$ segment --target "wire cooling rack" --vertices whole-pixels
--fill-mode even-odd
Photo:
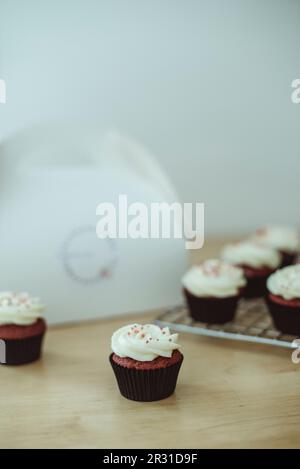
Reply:
[[[165,311],[159,315],[155,322],[158,326],[169,327],[174,331],[185,332],[218,338],[265,344],[289,348],[296,348],[300,346],[293,342],[298,337],[284,334],[276,330],[268,313],[266,305],[263,299],[257,299],[253,300],[241,300],[239,304],[237,313],[234,321],[223,324],[209,324],[194,321],[189,315],[186,306],[179,306]]]

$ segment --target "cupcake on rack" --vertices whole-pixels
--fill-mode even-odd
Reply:
[[[223,261],[216,259],[209,259],[198,265],[193,266],[184,276],[182,280],[183,288],[183,292],[191,315],[194,320],[206,323],[223,323],[233,320],[240,297],[246,284],[246,280],[242,269]]]
[[[116,377],[119,389],[121,394],[128,399],[138,401],[154,401],[166,398],[174,392],[176,386],[178,374],[183,360],[183,355],[179,350],[180,346],[178,343],[178,334],[171,334],[167,327],[163,328],[150,324],[143,325],[137,324],[130,324],[119,329],[112,335],[111,344],[113,353],[110,356],[110,362]]]
[[[266,283],[267,279],[276,269],[280,267],[282,259],[280,254],[274,249],[253,241],[247,240],[226,245],[221,252],[221,258],[224,260],[242,268],[247,281],[247,284],[243,292],[243,296],[246,298],[256,298],[266,295]]]
[[[0,292],[0,326],[1,360],[2,364],[11,365],[18,365],[32,362],[40,358],[43,338],[46,331],[46,322],[41,316],[45,308],[38,298],[31,297],[26,293]]]
[[[251,239],[274,249],[278,250],[282,256],[282,267],[294,264],[296,260],[300,250],[300,238],[299,231],[295,227],[283,225],[268,225],[257,230]]]
[[[283,333],[300,336],[300,264],[292,266],[289,266],[278,270],[268,278],[267,285],[268,290],[267,303],[271,316],[272,315],[275,326]]]

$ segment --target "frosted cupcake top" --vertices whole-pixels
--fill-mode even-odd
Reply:
[[[186,273],[182,279],[182,283],[185,289],[194,295],[200,297],[216,297],[223,298],[237,295],[242,287],[246,285],[246,280],[243,273],[243,270],[226,262],[216,259],[205,260],[204,264],[194,266]]]
[[[267,281],[267,288],[272,294],[280,296],[287,300],[296,299],[300,299],[300,264],[297,264],[283,268],[278,270],[269,277]]]
[[[289,226],[281,225],[268,225],[258,230],[257,230],[252,238],[253,239],[265,245],[278,250],[290,253],[296,252],[300,250],[300,238],[299,231],[293,227]]]
[[[221,252],[221,258],[226,261],[235,264],[252,267],[253,268],[258,269],[266,267],[272,269],[276,269],[280,265],[281,261],[281,256],[276,250],[261,244],[251,241],[244,241],[226,245]]]
[[[180,347],[177,342],[178,334],[171,334],[167,327],[161,329],[160,327],[150,324],[143,325],[137,324],[130,324],[119,329],[112,335],[111,344],[113,352],[120,357],[126,357],[140,361],[151,361],[160,356],[171,358],[173,351],[179,349]]]
[[[21,292],[22,293],[6,292],[0,292],[0,325],[7,325],[11,324],[27,326],[35,323],[45,308],[43,304],[41,304],[39,298],[31,297],[27,293]]]

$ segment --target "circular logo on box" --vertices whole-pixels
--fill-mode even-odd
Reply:
[[[95,226],[84,226],[73,230],[67,238],[62,247],[61,257],[65,271],[72,280],[82,284],[94,284],[102,281],[112,276],[118,261],[118,255],[115,240],[111,239],[100,240],[96,235]]]

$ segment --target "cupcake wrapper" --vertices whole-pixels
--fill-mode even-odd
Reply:
[[[281,268],[291,265],[295,264],[297,257],[297,253],[290,253],[282,251],[281,250],[282,259]]]
[[[268,278],[271,273],[270,271],[270,274],[262,276],[247,277],[247,284],[245,288],[243,293],[243,297],[251,299],[252,298],[265,297],[267,293],[267,289],[266,284]]]
[[[198,297],[191,294],[188,290],[184,289],[183,291],[189,308],[190,314],[194,320],[206,323],[215,324],[222,324],[233,320],[237,307],[238,301],[241,295],[237,295],[233,297],[223,298],[212,298]]]
[[[300,307],[291,307],[279,304],[274,302],[267,297],[266,302],[274,323],[277,329],[281,332],[287,334],[295,335],[300,337]]]
[[[42,345],[44,333],[37,336],[21,339],[8,339],[2,340],[2,350],[4,347],[5,350],[1,359],[4,365],[19,365],[32,362],[40,358]]]
[[[128,399],[141,402],[154,401],[164,399],[174,393],[180,368],[183,360],[183,355],[179,362],[167,367],[150,370],[139,370],[131,368],[127,368],[119,365],[113,361],[111,353],[110,358],[110,362],[114,371],[119,388],[121,394]]]

